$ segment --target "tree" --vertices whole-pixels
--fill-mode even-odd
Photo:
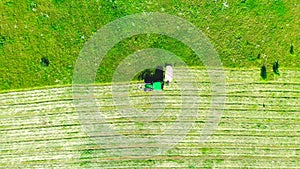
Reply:
[[[277,60],[273,63],[273,72],[278,75],[279,75],[279,69],[278,71],[279,67],[279,64]]]
[[[49,58],[43,57],[41,59],[41,63],[39,63],[43,66],[49,66],[50,62],[48,59]]]
[[[290,50],[290,54],[294,54],[294,47],[291,43]]]
[[[265,65],[264,64],[261,68],[261,76],[263,80],[264,78],[264,81],[267,77],[267,70]]]

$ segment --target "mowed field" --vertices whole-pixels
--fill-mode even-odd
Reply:
[[[172,125],[180,109],[188,109],[189,106],[181,107],[180,102],[184,99],[188,100],[197,96],[199,100],[191,100],[190,103],[197,103],[198,114],[192,127],[174,147],[159,155],[147,157],[147,152],[160,145],[147,143],[128,146],[124,145],[114,145],[109,143],[97,144],[102,137],[111,137],[104,133],[98,133],[94,136],[83,130],[80,119],[80,115],[76,112],[72,97],[72,87],[70,86],[23,91],[1,92],[0,97],[0,168],[53,168],[57,167],[68,168],[193,168],[300,168],[300,71],[281,69],[281,76],[275,76],[273,81],[261,81],[259,74],[259,69],[247,69],[243,70],[225,69],[226,79],[226,98],[224,110],[217,129],[204,145],[200,143],[199,136],[209,113],[211,96],[210,81],[207,72],[203,69],[189,69],[192,76],[188,77],[186,70],[175,67],[175,82],[165,88],[164,92],[148,93],[139,90],[139,82],[132,82],[129,86],[130,106],[139,109],[154,109],[156,105],[163,112],[153,119],[145,114],[140,113],[134,117],[126,117],[117,112],[122,110],[122,105],[113,102],[112,88],[110,84],[95,85],[94,89],[97,102],[95,106],[100,110],[105,120],[104,124],[99,121],[99,125],[108,125],[121,134],[134,137],[141,136],[150,137],[161,134],[166,127]],[[182,93],[177,84],[185,82],[195,82],[196,87],[187,89]],[[120,156],[119,150],[133,153],[142,147],[144,154],[127,156]],[[174,129],[173,136],[179,132]],[[163,100],[154,99],[163,96]],[[164,108],[159,107],[164,103]],[[149,108],[150,102],[153,107]]]

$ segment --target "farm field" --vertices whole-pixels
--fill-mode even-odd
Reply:
[[[154,0],[147,1],[143,0],[129,0],[125,1],[109,0],[70,1],[66,0],[0,0],[0,90],[18,89],[36,87],[42,87],[48,85],[67,85],[72,83],[72,77],[77,58],[84,45],[97,31],[109,23],[125,16],[146,12],[157,12],[169,14],[184,19],[194,25],[208,37],[219,55],[224,67],[233,68],[247,68],[251,69],[261,67],[264,63],[270,69],[274,61],[278,60],[281,68],[300,68],[300,38],[299,34],[300,30],[300,7],[299,0],[270,0],[266,1],[260,0],[230,0],[226,1],[210,0],[174,0],[170,1]],[[155,34],[141,34],[123,40],[112,48],[101,64],[98,70],[97,82],[110,82],[112,74],[122,59],[136,51],[148,48],[158,48],[167,50],[176,54],[189,66],[203,65],[201,61],[190,48],[180,41],[167,36]],[[46,66],[40,62],[42,58],[47,58],[50,64]]]
[[[0,168],[171,168],[300,168],[300,8],[300,0],[125,0],[72,0],[0,0]],[[163,65],[170,62],[174,67],[174,81],[161,92],[143,92],[143,82],[137,79],[146,66]],[[225,88],[210,79],[204,65],[218,65],[219,58],[226,77]],[[126,24],[114,21],[139,14],[150,20],[149,24],[131,21]],[[116,82],[129,72],[134,72],[136,76],[129,82]],[[101,62],[92,56],[104,54],[97,52],[107,48],[107,52]],[[193,25],[199,30],[184,29],[184,24],[179,24],[178,20],[184,20],[189,26]],[[77,86],[76,82],[86,82],[90,77],[94,81],[87,86]],[[93,40],[97,34],[106,35],[104,39]],[[210,72],[216,78],[221,69]],[[143,32],[124,36],[133,30]],[[153,13],[160,14],[156,19],[150,17]],[[106,34],[101,31],[106,28],[112,32]],[[174,62],[168,56],[179,56]],[[197,45],[201,45],[201,51],[195,50]],[[163,53],[148,52],[154,49]],[[166,15],[172,16],[171,20],[167,21]],[[106,45],[110,40],[116,44]],[[154,60],[160,60],[159,64],[154,64]],[[267,78],[262,72],[265,67]],[[146,29],[153,26],[153,32]],[[214,93],[213,88],[218,87],[218,91]],[[274,73],[279,66],[279,74]],[[143,56],[147,56],[147,60],[142,60]],[[226,96],[225,103],[221,102]]]
[[[117,112],[116,107],[126,108],[126,105],[114,105],[111,84],[101,84],[93,86],[97,102],[95,106],[102,114],[105,119],[104,125],[110,126],[124,135],[131,136],[142,136],[149,137],[160,134],[168,126],[173,124],[180,109],[188,109],[188,107],[181,107],[180,102],[184,99],[188,99],[197,96],[200,100],[190,100],[197,104],[199,112],[196,119],[190,119],[195,123],[187,134],[182,136],[182,140],[172,148],[160,155],[147,157],[147,153],[139,155],[123,156],[118,155],[118,149],[133,153],[143,147],[145,153],[158,146],[154,143],[134,144],[130,146],[122,145],[114,145],[107,143],[99,144],[95,139],[103,137],[115,137],[102,133],[95,135],[89,135],[83,130],[80,119],[80,115],[76,112],[73,102],[72,91],[72,86],[53,87],[20,91],[3,91],[0,96],[0,168],[54,168],[58,167],[67,168],[300,168],[300,70],[281,69],[281,76],[274,76],[274,80],[262,81],[259,75],[259,69],[225,69],[226,79],[226,98],[224,110],[217,129],[210,137],[205,144],[199,143],[199,136],[209,113],[211,96],[210,87],[210,80],[205,70],[194,67],[190,69],[191,77],[186,77],[187,70],[175,67],[174,71],[175,81],[162,92],[154,93],[146,93],[139,89],[140,82],[132,82],[128,84],[119,84],[129,86],[130,105],[140,110],[149,109],[150,102],[155,108],[163,110],[159,117],[150,121],[151,117],[141,113],[134,117],[124,117]],[[195,84],[195,88],[188,88],[182,93],[176,84],[186,82]],[[178,131],[175,129],[173,133],[175,136]],[[162,98],[165,100],[154,99],[155,97]]]

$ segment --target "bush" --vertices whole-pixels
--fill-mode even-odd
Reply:
[[[41,58],[41,63],[39,63],[43,66],[49,66],[50,62],[49,62],[48,58],[44,57]]]
[[[264,78],[264,81],[267,77],[267,70],[265,65],[264,64],[261,68],[261,76],[263,80]]]
[[[294,48],[292,44],[291,43],[290,50],[290,54],[294,54]]]
[[[273,72],[278,75],[279,75],[279,71],[278,68],[279,70],[279,65],[278,61],[275,61],[273,64]]]

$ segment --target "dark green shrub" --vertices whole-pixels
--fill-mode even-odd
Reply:
[[[278,75],[279,75],[279,64],[277,60],[273,63],[273,72]]]
[[[294,47],[291,43],[290,50],[290,54],[294,54]]]
[[[264,81],[267,77],[267,70],[265,65],[264,64],[261,68],[261,76],[263,80],[264,78]]]
[[[47,66],[45,67],[49,66],[50,62],[48,59],[49,58],[43,57],[41,59],[40,65],[41,63],[41,66]]]

